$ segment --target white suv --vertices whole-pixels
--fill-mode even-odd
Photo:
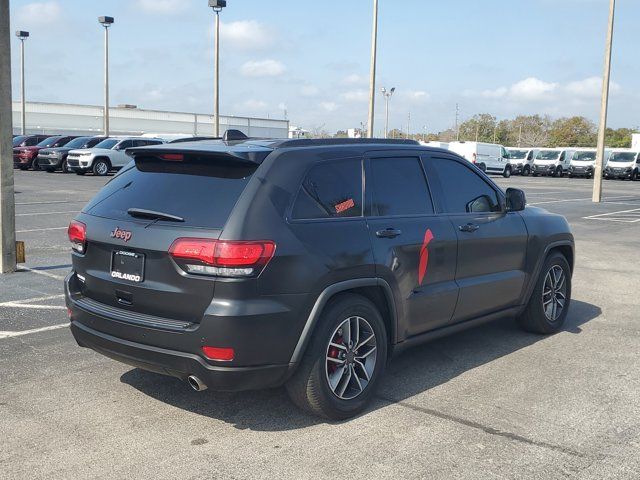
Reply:
[[[74,150],[70,151],[67,157],[67,164],[70,170],[79,175],[83,175],[88,172],[92,172],[94,175],[101,176],[107,175],[109,171],[122,168],[132,160],[124,151],[129,148],[160,144],[165,143],[162,139],[142,137],[110,137],[96,144],[94,148]]]

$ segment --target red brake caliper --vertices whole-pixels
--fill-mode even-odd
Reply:
[[[339,357],[339,349],[333,346],[331,346],[328,352],[328,356],[332,358],[338,359]],[[329,362],[328,369],[328,370],[330,374],[334,373],[337,368],[337,364],[333,362]],[[344,343],[342,337],[338,337],[333,343],[340,344]]]

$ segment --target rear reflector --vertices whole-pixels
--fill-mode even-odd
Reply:
[[[207,346],[203,346],[202,350],[206,358],[211,360],[218,361],[232,361],[234,358],[234,348],[224,348]]]
[[[189,273],[233,277],[257,276],[269,262],[274,255],[276,246],[273,241],[223,241],[211,239],[195,238],[177,238],[170,247],[169,252],[174,259],[184,262],[183,266]]]
[[[86,226],[84,223],[74,220],[69,224],[68,231],[68,237],[72,245],[73,250],[77,251],[79,253],[84,253],[86,246]]]

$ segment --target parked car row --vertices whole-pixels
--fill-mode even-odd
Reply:
[[[561,176],[593,178],[596,158],[596,149],[584,148],[521,148],[505,147],[501,145],[479,142],[456,141],[448,143],[440,142],[429,142],[424,145],[447,149],[460,155],[489,174],[499,174],[507,178],[514,174],[523,175],[563,177]],[[605,179],[623,179],[638,180],[640,176],[640,151],[625,148],[607,149],[605,151],[603,175]]]
[[[97,136],[28,135],[13,137],[13,157],[14,167],[23,170],[45,170],[50,173],[59,170],[65,173],[74,172],[79,175],[83,175],[89,172],[101,176],[107,175],[111,171],[121,168],[131,160],[124,152],[129,148],[147,146],[165,143],[164,139],[139,136],[115,136],[111,137]]]

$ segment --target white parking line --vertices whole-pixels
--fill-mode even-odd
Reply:
[[[23,304],[41,301],[53,300],[54,299],[64,298],[64,294],[58,294],[56,295],[52,295],[32,298],[26,299],[16,300],[4,302],[0,302],[0,307],[9,304]]]
[[[56,280],[63,281],[65,277],[46,272],[47,271],[38,270],[22,266],[23,267],[19,267],[18,271],[25,271],[36,274],[48,277]]]
[[[590,201],[593,199],[590,197],[579,198],[558,200],[552,200],[548,201],[540,202],[529,203],[529,205],[538,205],[554,203],[574,202],[581,201]],[[627,196],[615,197],[611,197],[603,199],[603,203],[607,203],[610,200],[615,200],[634,199],[639,197],[635,195],[625,195]]]
[[[68,225],[63,227],[55,227],[49,228],[33,229],[21,230],[17,230],[16,233],[41,232],[39,231],[63,230],[64,230],[68,229]]]
[[[87,200],[78,200],[74,201],[51,201],[29,202],[18,202],[14,204],[17,205],[39,205],[46,204],[44,205],[53,204],[74,203],[85,203],[89,201]]]
[[[60,214],[73,213],[77,213],[80,211],[76,210],[72,210],[74,211],[60,211],[48,212],[28,213],[24,213],[16,214],[16,216],[30,216],[45,215]]]
[[[65,324],[60,324],[44,327],[27,330],[21,331],[0,331],[0,339],[12,338],[43,332],[61,329],[69,326],[69,323],[63,323]]]
[[[614,222],[625,223],[636,223],[640,222],[640,208],[611,212],[584,217],[583,219],[597,220]]]

